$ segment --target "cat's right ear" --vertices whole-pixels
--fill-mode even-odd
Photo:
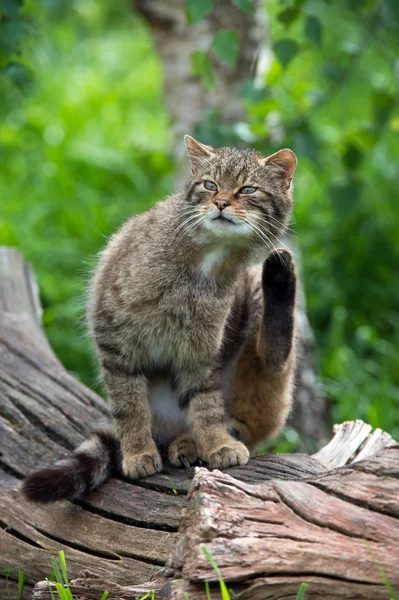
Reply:
[[[210,146],[203,144],[199,142],[189,135],[185,135],[184,138],[187,150],[191,164],[192,168],[193,175],[198,169],[201,165],[205,166],[207,162],[211,159],[214,154],[214,149]]]

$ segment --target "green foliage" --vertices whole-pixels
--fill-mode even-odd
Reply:
[[[255,9],[253,0],[232,0],[233,4],[242,11],[248,13],[254,13]]]
[[[305,593],[308,586],[304,583],[303,582],[300,586],[300,587],[296,596],[296,600],[304,600],[305,596]]]
[[[44,310],[43,320],[51,343],[67,368],[91,386],[96,382],[94,363],[90,356],[84,323],[84,293],[95,258],[105,241],[132,213],[144,210],[171,191],[172,164],[168,154],[170,138],[167,116],[162,103],[161,70],[148,33],[128,5],[116,12],[105,2],[76,2],[60,19],[55,13],[39,12],[37,4],[23,8],[36,27],[36,36],[25,39],[20,60],[28,61],[34,76],[32,88],[25,97],[9,79],[0,77],[0,161],[2,165],[0,177],[0,243],[17,246],[33,265],[38,278]]]
[[[234,30],[226,29],[220,29],[214,36],[212,42],[206,51],[200,50],[194,50],[191,54],[192,75],[199,77],[199,82],[204,88],[211,89],[215,88],[214,63],[215,57],[219,59],[233,69],[236,65],[239,53],[239,36]],[[186,0],[185,6],[188,25],[195,25],[203,19],[209,16],[214,8],[214,0]],[[232,0],[232,2],[241,12],[254,13],[254,5],[252,0]]]
[[[239,36],[235,31],[224,29],[215,34],[212,44],[212,48],[217,56],[223,61],[231,67],[235,66],[238,57],[239,47]]]
[[[205,545],[202,545],[201,548],[211,565],[215,572],[219,580],[220,589],[221,595],[222,600],[231,600],[230,594],[224,581],[218,566],[210,551],[206,547]]]
[[[211,60],[209,56],[206,52],[200,51],[193,51],[191,55],[192,73],[195,76],[200,76],[200,83],[204,88],[211,89],[214,87],[215,81],[213,73],[213,65]]]
[[[283,67],[287,67],[288,65],[299,52],[299,46],[297,42],[293,40],[287,39],[281,39],[274,44],[273,49],[275,54],[279,60]]]
[[[212,11],[214,7],[214,0],[186,0],[186,4],[185,4],[187,20],[189,25],[194,25],[209,15]]]
[[[320,47],[322,43],[322,27],[320,21],[317,17],[313,15],[309,15],[305,21],[305,27],[304,29],[306,38],[311,42]]]
[[[21,569],[13,568],[6,569],[0,570],[0,574],[5,575],[5,589],[7,596],[6,600],[10,600],[11,594],[9,587],[9,579],[11,579],[13,574],[16,574],[17,578],[18,588],[18,599],[23,600],[24,582],[25,577],[24,573]]]

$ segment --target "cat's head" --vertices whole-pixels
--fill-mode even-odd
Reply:
[[[199,229],[214,237],[243,239],[261,241],[269,245],[287,228],[292,208],[292,181],[297,162],[295,154],[290,149],[284,149],[269,156],[265,156],[253,150],[230,148],[215,148],[202,144],[187,135],[185,140],[192,168],[192,174],[186,189],[186,201],[192,209],[192,223],[198,222],[197,234]]]

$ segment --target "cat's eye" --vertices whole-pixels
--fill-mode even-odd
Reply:
[[[240,194],[253,194],[257,189],[256,187],[248,186],[243,186],[239,191]]]
[[[213,182],[208,180],[204,182],[204,187],[209,191],[217,191],[218,189],[217,185]]]

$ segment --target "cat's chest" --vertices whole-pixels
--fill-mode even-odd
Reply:
[[[221,294],[205,285],[203,287],[197,285],[190,288],[182,286],[179,293],[172,298],[164,297],[160,301],[155,314],[148,347],[148,360],[155,366],[164,363],[183,364],[187,363],[204,362],[217,355],[222,344],[224,328],[232,303],[232,299],[229,294]]]

